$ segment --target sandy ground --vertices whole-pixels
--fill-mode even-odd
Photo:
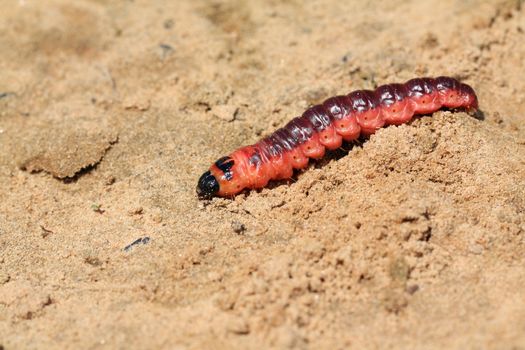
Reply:
[[[416,1],[205,1],[1,0],[0,34],[0,349],[127,349],[260,348],[525,349],[525,10],[520,1]],[[197,179],[213,160],[242,145],[252,143],[302,112],[309,105],[336,94],[426,75],[452,75],[472,85],[478,93],[482,115],[477,119],[464,113],[438,112],[402,126],[385,128],[364,143],[315,164],[293,181],[228,199],[200,202],[194,193]]]

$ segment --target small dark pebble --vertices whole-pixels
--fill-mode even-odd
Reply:
[[[233,221],[231,225],[232,228],[235,233],[239,234],[243,234],[246,230],[246,228],[244,224],[237,221]]]
[[[95,212],[101,214],[102,214],[106,211],[103,209],[102,209],[101,205],[97,203],[93,203],[91,206],[91,209]]]
[[[14,93],[10,92],[3,92],[5,93],[0,93],[0,99],[13,95],[15,95]]]
[[[105,181],[105,185],[109,186],[114,184],[116,180],[117,179],[113,176],[108,176]]]
[[[40,227],[42,231],[42,237],[45,238],[49,235],[55,233],[52,230],[48,229],[42,225],[40,225]]]
[[[143,207],[138,206],[133,208],[128,211],[128,214],[132,216],[133,215],[140,215],[144,213]]]
[[[160,46],[159,47],[164,50],[168,51],[172,51],[173,49],[173,47],[171,45],[162,43],[158,45]]]
[[[102,265],[102,261],[97,257],[89,256],[84,259],[84,262],[92,266],[98,266]]]
[[[411,295],[412,295],[419,290],[419,286],[416,284],[408,286],[407,285],[406,292]]]
[[[126,251],[126,252],[131,250],[135,245],[142,244],[146,244],[150,241],[150,237],[144,237],[136,240],[130,244],[126,246],[123,250]]]
[[[172,19],[168,19],[164,21],[163,25],[165,29],[170,29],[172,28],[174,24],[174,20]]]
[[[174,50],[172,46],[168,44],[161,43],[159,46],[161,50],[161,56],[163,59],[172,54]]]

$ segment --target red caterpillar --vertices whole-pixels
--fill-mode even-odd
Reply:
[[[295,169],[304,169],[311,158],[317,159],[323,157],[326,149],[331,150],[339,148],[344,140],[349,141],[356,140],[360,135],[369,136],[384,125],[398,125],[410,121],[414,115],[432,113],[443,107],[450,108],[461,108],[471,111],[477,110],[478,104],[474,90],[469,86],[449,77],[419,78],[410,80],[403,84],[389,84],[378,87],[375,91],[367,90],[358,90],[344,96],[336,96],[306,110],[301,117],[296,117],[285,126],[253,145],[242,147],[228,156],[220,158],[199,178],[197,192],[200,198],[209,198],[213,196],[232,196],[247,188],[252,189],[265,187],[270,180],[281,180],[291,178]]]

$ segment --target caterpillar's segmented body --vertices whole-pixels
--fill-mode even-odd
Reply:
[[[246,188],[253,189],[265,187],[270,180],[279,180],[291,178],[295,169],[305,169],[310,158],[318,159],[324,156],[326,149],[331,150],[339,148],[343,141],[356,140],[360,135],[369,136],[384,125],[398,125],[410,121],[414,115],[433,113],[443,107],[452,109],[459,108],[474,112],[478,107],[476,94],[470,86],[448,77],[416,78],[401,84],[393,84],[383,85],[374,90],[358,90],[347,95],[331,97],[322,103],[309,108],[299,117],[294,118],[287,125],[253,145],[242,147],[225,157],[220,158],[200,178],[197,187],[197,192],[200,197],[207,198],[214,196],[228,197],[237,194]]]

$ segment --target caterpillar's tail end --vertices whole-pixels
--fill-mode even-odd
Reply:
[[[208,199],[212,197],[218,193],[220,188],[219,182],[217,180],[211,173],[210,171],[206,171],[200,178],[198,182],[196,190],[197,194],[200,199]]]
[[[471,116],[479,120],[484,120],[484,115],[482,111],[479,108],[477,99],[474,99],[470,105],[465,108],[465,111]]]
[[[479,106],[478,101],[476,95],[473,95],[473,96],[469,102],[469,104],[467,107],[467,111],[472,114],[474,114],[479,111]]]
[[[460,90],[461,94],[463,97],[464,101],[463,106],[467,111],[467,112],[472,114],[476,113],[479,109],[478,99],[476,94],[472,87],[466,84],[461,84]]]

